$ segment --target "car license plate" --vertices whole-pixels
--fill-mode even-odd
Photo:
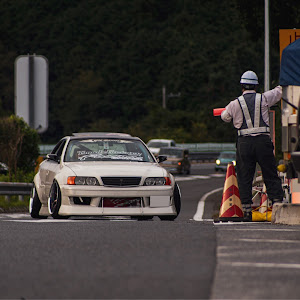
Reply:
[[[120,207],[118,208],[127,207],[125,208],[132,207],[141,207],[141,198],[112,198],[104,197],[106,198],[102,198],[102,203],[103,207]]]

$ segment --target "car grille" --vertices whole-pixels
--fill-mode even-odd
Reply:
[[[142,177],[101,177],[103,184],[107,186],[137,186],[140,184],[141,178]]]
[[[141,207],[141,203],[142,199],[140,198],[111,198],[105,197],[103,198],[102,199],[102,206],[105,207]]]

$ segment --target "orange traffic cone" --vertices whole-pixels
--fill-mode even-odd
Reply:
[[[253,210],[252,213],[252,221],[259,222],[263,221],[263,222],[267,221],[271,222],[272,214],[272,204],[270,200],[269,201],[268,196],[266,193],[266,187],[264,184],[263,187],[261,194],[261,197],[260,206]]]
[[[272,202],[271,204],[271,200],[270,202],[266,193],[266,188],[265,183],[263,186],[261,199],[259,211],[261,213],[265,213],[268,211],[266,210],[271,210]]]
[[[243,221],[243,212],[239,192],[235,170],[232,162],[227,165],[227,170],[223,193],[222,201],[219,216],[219,221]]]

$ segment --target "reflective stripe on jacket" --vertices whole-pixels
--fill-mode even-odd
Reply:
[[[262,95],[258,93],[253,93],[249,94],[246,94],[239,97],[238,98],[239,103],[243,113],[243,125],[239,128],[238,133],[239,137],[240,136],[263,133],[262,134],[270,133],[270,129],[268,125],[264,121],[261,115],[261,105]]]

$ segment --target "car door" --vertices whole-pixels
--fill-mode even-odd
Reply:
[[[38,174],[39,172],[40,183],[39,187],[40,191],[40,195],[39,193],[40,200],[44,203],[47,201],[48,195],[45,190],[46,186],[46,177],[48,172],[49,166],[49,161],[50,160],[46,159],[40,164]]]

